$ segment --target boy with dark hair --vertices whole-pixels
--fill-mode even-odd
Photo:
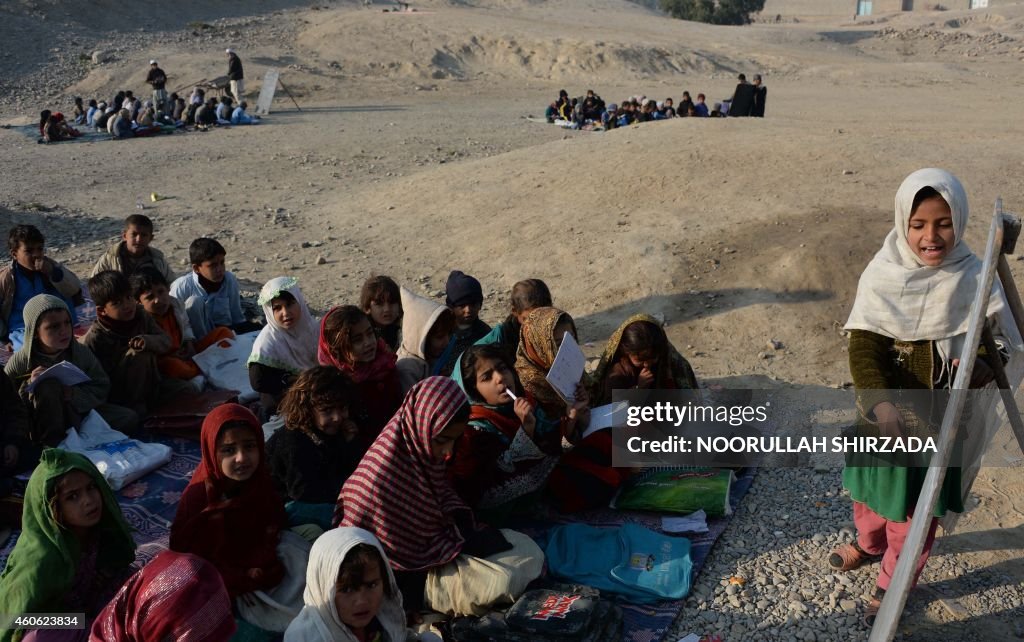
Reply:
[[[161,378],[156,357],[169,351],[172,342],[168,336],[131,296],[131,287],[127,278],[119,272],[107,270],[89,279],[88,286],[97,310],[97,319],[81,342],[93,352],[111,381],[109,402],[129,407],[143,417],[166,395],[191,391],[191,386],[185,382]]]
[[[145,311],[170,338],[171,348],[158,358],[158,366],[162,376],[189,381],[201,391],[205,383],[200,369],[191,358],[222,339],[234,338],[234,334],[229,328],[219,327],[197,341],[183,304],[169,294],[169,285],[160,272],[151,267],[146,267],[133,274],[130,280],[133,298],[142,306]]]
[[[75,305],[83,302],[80,281],[76,275],[58,262],[46,256],[44,252],[45,240],[39,229],[32,225],[15,225],[9,232],[8,243],[12,259],[12,264],[0,269],[0,344],[9,343],[15,351],[21,348],[24,338],[25,326],[23,311],[25,304],[33,297],[40,294],[51,294],[65,301],[72,313],[72,324],[76,324]]]
[[[193,272],[175,280],[171,285],[170,295],[184,303],[186,312],[194,333],[198,336],[206,336],[219,326],[227,327],[240,334],[259,329],[260,325],[246,321],[241,308],[240,292],[237,278],[225,268],[226,249],[218,242],[210,238],[198,238],[190,244],[189,253]]]
[[[122,240],[111,246],[95,265],[90,276],[95,276],[101,272],[108,270],[117,271],[128,277],[141,268],[151,266],[160,272],[168,283],[173,281],[175,277],[162,252],[149,246],[154,236],[154,226],[152,220],[142,214],[132,214],[125,221],[125,226],[121,236]]]
[[[445,365],[439,369],[440,376],[450,376],[458,359],[464,351],[490,332],[491,327],[479,318],[483,300],[482,286],[477,279],[458,270],[453,270],[449,275],[445,285],[446,297],[446,304],[455,315],[456,323],[448,348],[440,358],[445,360]]]
[[[703,93],[699,93],[697,97],[697,101],[694,105],[695,115],[698,117],[709,117],[710,115],[708,108],[705,102],[705,96]]]

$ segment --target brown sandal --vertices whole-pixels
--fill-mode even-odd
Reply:
[[[875,562],[882,556],[878,555],[871,555],[864,551],[855,542],[843,544],[834,549],[829,558],[829,566],[835,570],[844,571],[853,570],[867,563]]]

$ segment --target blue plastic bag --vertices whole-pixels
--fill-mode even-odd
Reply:
[[[652,603],[661,600],[674,600],[684,598],[690,590],[692,568],[689,539],[664,535],[635,524],[625,524],[617,529],[596,528],[585,524],[575,523],[553,528],[548,535],[545,552],[551,573],[558,577],[620,595],[633,603]]]

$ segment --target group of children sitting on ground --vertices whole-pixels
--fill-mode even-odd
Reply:
[[[4,409],[0,437],[7,493],[13,476],[34,469],[25,497],[24,529],[0,582],[0,612],[82,611],[95,619],[93,636],[130,627],[140,582],[159,582],[160,573],[143,569],[112,600],[134,557],[134,543],[110,489],[88,459],[55,448],[93,409],[115,429],[139,437],[142,422],[155,408],[200,392],[206,383],[192,356],[223,339],[259,329],[246,368],[258,405],[224,404],[207,416],[200,434],[202,461],[180,501],[167,553],[157,559],[196,577],[215,598],[202,631],[287,631],[286,640],[339,639],[339,629],[367,641],[375,630],[405,631],[405,612],[481,613],[505,594],[519,592],[541,572],[543,554],[528,536],[496,527],[511,516],[535,511],[540,498],[564,512],[605,505],[630,471],[611,467],[611,441],[606,430],[581,439],[593,402],[609,399],[612,386],[650,388],[695,387],[693,372],[652,317],[631,318],[610,343],[595,380],[583,377],[572,400],[563,399],[545,379],[564,337],[577,331],[570,315],[554,307],[548,285],[535,278],[514,284],[509,317],[493,328],[480,319],[484,291],[478,280],[456,269],[447,277],[445,303],[414,294],[385,275],[366,280],[358,304],[334,307],[317,320],[293,277],[276,277],[265,284],[258,299],[267,321],[261,326],[245,320],[236,276],[225,270],[225,248],[214,239],[198,238],[189,245],[191,272],[176,278],[163,254],[151,245],[154,224],[144,215],[127,218],[121,240],[101,256],[84,288],[69,269],[45,254],[43,236],[33,225],[16,225],[8,236],[13,262],[0,272],[0,335],[14,350],[0,378]],[[39,375],[62,360],[78,366],[90,380],[70,387]],[[96,320],[80,340],[75,339],[76,314],[86,290],[96,307]],[[343,598],[378,593],[374,606],[342,607]],[[36,631],[31,639],[45,639],[54,632]]]
[[[644,96],[632,96],[619,103],[607,103],[592,90],[587,90],[586,95],[571,99],[566,90],[562,88],[557,99],[548,106],[545,112],[547,122],[574,129],[599,129],[608,130],[639,123],[681,117],[727,117],[732,99],[715,104],[709,110],[704,93],[698,93],[695,101],[689,91],[684,91],[678,105],[671,96],[660,101]],[[764,115],[763,103],[766,92],[758,74],[754,84],[755,103],[760,106],[758,112],[753,111],[747,115]],[[746,83],[745,75],[740,74],[741,85]]]
[[[191,127],[203,132],[214,126],[259,124],[260,117],[248,114],[248,102],[243,100],[236,105],[231,96],[206,98],[204,90],[196,86],[188,100],[172,92],[164,103],[154,104],[153,100],[143,100],[135,96],[131,90],[120,91],[109,101],[90,99],[86,105],[81,97],[75,97],[71,121],[61,113],[44,110],[40,113],[39,131],[42,142],[57,142],[82,136],[84,132],[74,126],[86,127],[98,132],[106,132],[116,139],[151,136]]]
[[[678,108],[671,97],[659,102],[645,96],[631,96],[618,104],[612,103],[608,104],[592,90],[588,90],[585,96],[570,99],[566,90],[562,89],[556,101],[550,104],[544,113],[548,122],[562,124],[578,129],[590,125],[599,125],[606,130],[635,123],[679,117],[717,117],[722,115],[719,111],[709,112],[703,93],[697,95],[697,101],[692,100],[689,91],[684,91]]]

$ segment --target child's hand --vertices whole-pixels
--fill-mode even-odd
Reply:
[[[645,366],[641,371],[638,377],[637,389],[649,389],[653,387],[655,382],[655,376],[653,372]]]
[[[589,393],[585,385],[580,381],[576,386],[574,393],[575,400],[572,407],[579,409],[588,408],[590,403]]]
[[[522,427],[524,431],[529,437],[533,437],[536,425],[536,420],[533,405],[523,397],[519,397],[514,403],[513,410],[522,423]]]
[[[590,413],[590,398],[589,393],[582,382],[577,384],[575,392],[575,400],[570,411],[570,416],[575,418],[578,422],[584,426],[589,425]]]
[[[54,266],[53,261],[44,256],[35,261],[34,268],[36,271],[40,272],[49,278],[52,275]]]
[[[251,580],[256,581],[261,580],[264,576],[264,572],[262,568],[255,567],[248,570],[246,574]]]
[[[46,368],[42,366],[38,366],[32,370],[29,377],[29,383],[34,382],[44,371],[45,373]]]
[[[3,460],[5,468],[10,468],[16,465],[19,455],[19,451],[16,445],[10,444],[4,447],[3,452]]]
[[[980,388],[995,380],[995,374],[991,367],[983,360],[979,358],[975,360],[975,363],[969,384],[969,388]],[[955,377],[960,364],[960,359],[952,359],[953,371],[950,376]]]
[[[886,401],[876,405],[872,411],[875,417],[876,424],[878,425],[882,436],[895,437],[903,437],[902,427],[903,421],[899,411],[891,402]]]
[[[146,344],[145,338],[140,335],[133,338],[129,340],[128,347],[132,350],[137,352],[141,352],[145,350]]]

